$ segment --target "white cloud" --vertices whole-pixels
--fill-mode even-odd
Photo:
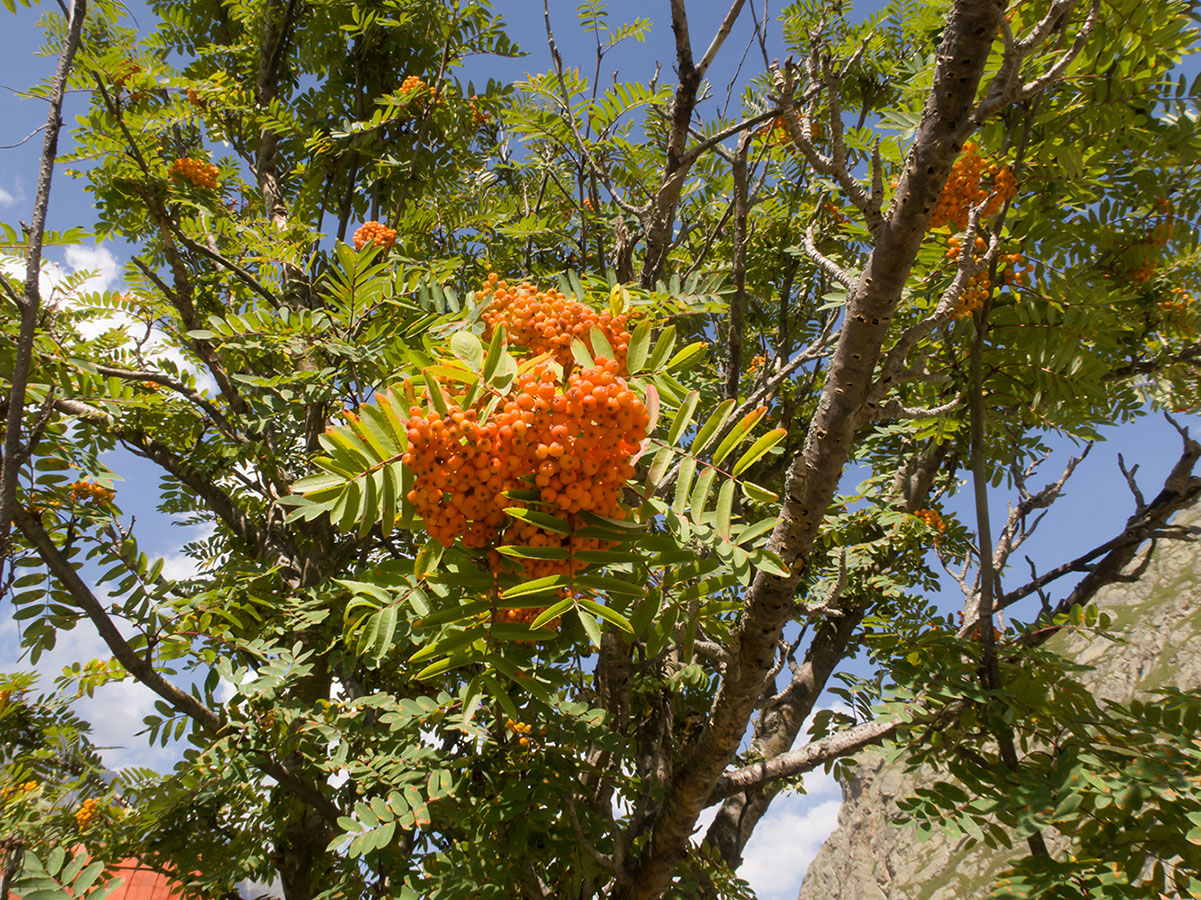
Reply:
[[[761,900],[795,900],[807,868],[822,844],[836,826],[842,799],[831,799],[818,802],[812,796],[787,794],[778,796],[755,830],[744,852],[744,863],[738,872],[751,886]]]
[[[90,247],[80,244],[66,247],[65,253],[66,263],[74,273],[86,271],[94,274],[81,286],[80,290],[101,292],[111,290],[120,277],[120,265],[107,247],[98,245]]]
[[[803,780],[804,794],[788,793],[778,795],[756,827],[744,851],[744,861],[738,872],[750,885],[761,900],[793,900],[798,895],[807,867],[835,827],[842,800],[841,787],[833,776],[820,769],[805,774]],[[813,709],[802,728],[800,743],[804,744],[815,715],[825,710],[848,712],[844,703]],[[706,825],[717,811],[707,810]]]
[[[130,765],[147,765],[164,770],[175,760],[177,753],[169,749],[147,747],[145,738],[133,736],[144,727],[142,719],[153,712],[155,695],[142,685],[130,680],[110,683],[97,688],[92,698],[82,697],[75,703],[76,710],[92,727],[91,740],[99,747],[106,766],[112,769]],[[9,617],[0,626],[0,671],[31,670],[39,673],[39,691],[49,691],[64,669],[76,662],[85,662],[94,658],[109,659],[111,655],[106,645],[86,621],[71,631],[60,633],[55,648],[41,656],[35,666],[18,657],[15,622]]]
[[[48,261],[44,264],[40,284],[45,303],[59,307],[75,305],[82,293],[109,291],[120,286],[120,264],[106,246],[70,245],[65,250],[65,265]],[[172,361],[179,370],[193,372],[198,390],[212,394],[217,392],[217,385],[207,370],[195,368],[176,347],[172,346],[158,329],[152,328],[147,335],[147,324],[127,313],[114,310],[77,325],[83,337],[90,339],[109,331],[121,330],[131,339],[142,341],[141,352],[149,363],[157,359]],[[19,278],[24,276],[24,261],[13,255],[0,259],[0,269]],[[69,295],[64,294],[62,287],[68,276],[87,271],[91,275]]]
[[[173,580],[182,580],[194,577],[200,572],[200,563],[183,552],[183,545],[192,541],[202,540],[211,536],[215,531],[215,525],[211,523],[203,523],[189,527],[187,536],[182,540],[174,548],[163,554],[164,563],[162,573],[164,577]]]
[[[16,201],[15,197],[8,191],[0,187],[0,207],[6,207],[14,205]]]

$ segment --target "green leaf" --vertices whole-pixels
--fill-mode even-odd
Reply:
[[[679,607],[671,605],[663,614],[654,620],[647,639],[646,653],[647,657],[652,659],[659,656],[666,648],[674,634],[675,627],[679,614]]]
[[[627,356],[627,371],[632,375],[641,372],[646,361],[650,345],[650,333],[651,327],[649,321],[644,320],[635,329],[631,336]]]
[[[677,352],[668,362],[666,367],[667,371],[686,368],[700,359],[709,346],[709,342],[702,341],[691,344]]]
[[[728,399],[720,403],[701,428],[692,443],[690,450],[692,454],[697,455],[701,452],[728,418],[735,404],[734,399]]]
[[[675,446],[678,440],[690,423],[700,398],[700,393],[694,390],[688,393],[674,418],[666,440],[669,445]]]
[[[612,347],[606,335],[599,327],[594,325],[591,329],[589,335],[594,356],[607,360],[615,359],[615,355]]]
[[[456,668],[477,663],[480,658],[480,654],[473,652],[466,652],[445,657],[435,661],[419,671],[413,676],[414,680],[419,681],[439,675]]]
[[[576,600],[581,609],[589,611],[622,630],[628,633],[633,633],[633,628],[629,620],[609,607],[595,601],[581,597]]]
[[[524,582],[505,591],[500,595],[506,600],[540,593],[550,590],[555,590],[568,584],[566,576],[560,575],[552,575]]]
[[[440,385],[427,368],[426,375],[427,392],[433,409],[445,418],[450,414]]]
[[[409,657],[408,662],[420,662],[433,657],[448,654],[460,648],[470,644],[484,636],[483,627],[477,624],[466,630],[461,632],[454,633],[441,640],[433,642],[419,649]]]
[[[574,361],[581,367],[587,369],[593,368],[596,364],[592,355],[585,344],[578,337],[572,340],[571,349]]]
[[[652,434],[657,426],[660,414],[661,402],[658,390],[653,383],[646,383],[645,388],[646,406],[648,417],[645,431],[648,435]]]
[[[92,885],[104,870],[104,866],[102,862],[96,861],[88,865],[76,878],[72,886],[73,893],[78,897],[84,894]]]
[[[437,572],[439,564],[445,549],[441,542],[433,538],[429,538],[414,560],[414,576],[419,579],[424,579]]]
[[[497,325],[491,338],[481,372],[483,378],[486,383],[491,384],[494,376],[497,372],[502,357],[506,355],[505,344],[506,331],[503,325]]]
[[[740,482],[744,495],[749,499],[756,502],[767,503],[775,503],[779,501],[779,495],[761,486],[749,481]]]
[[[519,720],[519,713],[515,704],[509,694],[495,677],[487,673],[482,673],[479,677],[481,683],[487,688],[488,692],[501,706],[510,719]],[[432,800],[435,794],[434,790],[427,790]],[[434,774],[430,775],[430,784],[433,784]]]
[[[650,371],[658,371],[671,354],[674,348],[676,335],[676,326],[670,325],[662,332],[657,341],[647,366]]]
[[[641,603],[635,609],[630,621],[634,634],[639,637],[643,636],[650,624],[658,613],[662,602],[662,591],[655,589],[648,593]]]
[[[724,539],[728,541],[730,537],[731,523],[731,513],[734,494],[735,482],[731,480],[725,480],[720,489],[716,507],[716,517],[715,526],[718,534]]]
[[[694,457],[688,456],[682,460],[676,482],[672,510],[678,515],[682,515],[688,503],[689,495],[697,463]]]
[[[754,524],[741,528],[737,535],[736,543],[743,545],[751,541],[765,533],[770,532],[775,526],[778,520],[777,518],[765,518]]]
[[[569,597],[559,601],[546,609],[535,618],[530,624],[530,629],[539,629],[547,623],[560,617],[563,613],[572,608],[575,604],[574,599]]]
[[[644,589],[641,583],[631,578],[621,578],[599,575],[577,575],[574,579],[575,586],[616,595],[629,596],[641,596]]]
[[[571,526],[565,521],[549,514],[517,507],[508,507],[503,511],[513,518],[535,525],[543,530],[563,535],[571,535]]]
[[[658,450],[649,467],[646,479],[646,485],[649,490],[653,490],[658,483],[663,479],[671,462],[673,454],[671,448],[665,446]]]
[[[591,642],[595,648],[599,649],[601,644],[601,629],[594,615],[582,608],[577,608],[577,614],[581,623]]]
[[[570,556],[568,548],[562,547],[532,547],[509,545],[501,545],[495,548],[501,555],[517,558],[552,560],[564,560]]]
[[[691,517],[694,522],[699,522],[704,513],[712,483],[717,473],[712,467],[707,467],[697,480],[692,492],[690,504]]]
[[[430,815],[426,804],[419,791],[412,785],[406,785],[404,788],[404,796],[414,816],[415,822],[418,827],[423,827],[431,823]]]
[[[776,428],[759,437],[737,461],[732,470],[732,474],[736,477],[752,465],[785,437],[787,433],[786,429]]]
[[[379,666],[392,645],[398,618],[398,607],[394,604],[385,607],[370,617],[359,644],[359,654],[368,658],[374,666]]]
[[[761,407],[747,414],[735,425],[721,442],[714,454],[713,459],[714,463],[719,463],[738,445],[754,426],[767,412],[766,407]]]
[[[766,549],[760,549],[750,553],[749,558],[751,563],[756,569],[775,576],[785,578],[790,577],[791,573],[776,554]]]

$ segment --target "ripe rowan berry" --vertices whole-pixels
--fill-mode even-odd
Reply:
[[[96,506],[108,505],[114,498],[116,493],[96,483],[81,480],[68,485],[70,500],[77,503],[84,503]]]
[[[77,825],[81,830],[88,828],[93,821],[97,818],[100,810],[99,801],[88,797],[74,814]]]
[[[920,520],[928,527],[936,530],[940,532],[946,532],[946,524],[939,513],[932,509],[923,509],[915,511],[914,516]]]
[[[486,283],[475,293],[478,301],[488,301],[482,316],[486,326],[485,339],[489,339],[497,326],[504,325],[509,343],[528,350],[533,357],[548,352],[562,367],[570,366],[573,361],[571,346],[575,339],[580,339],[594,356],[598,355],[592,341],[592,328],[599,328],[609,344],[623,373],[631,335],[626,328],[628,316],[598,313],[587,305],[567,298],[562,292],[552,289],[541,290],[529,283],[511,286],[491,272]]]
[[[966,228],[970,210],[981,203],[985,203],[984,216],[991,216],[1016,194],[1016,182],[1010,166],[991,164],[979,155],[975,142],[968,142],[954,163],[931,215],[930,228],[937,228],[952,224],[959,232]],[[986,187],[984,182],[991,180],[991,187]]]
[[[356,250],[361,251],[365,246],[374,245],[386,251],[395,246],[397,234],[395,229],[388,227],[377,221],[372,220],[367,222],[355,231],[353,242]]]
[[[197,188],[205,190],[215,190],[218,185],[218,170],[215,164],[202,160],[186,157],[175,160],[170,169],[170,174],[174,177],[188,181]]]

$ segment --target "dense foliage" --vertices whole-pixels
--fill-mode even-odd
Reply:
[[[1048,573],[1015,573],[1008,564],[1075,467],[1034,487],[1051,436],[1096,437],[1102,425],[1198,407],[1198,89],[1168,75],[1196,38],[1193,7],[1183,0],[895,2],[857,24],[835,6],[796,2],[771,21],[754,2],[734,1],[712,41],[690,29],[682,0],[670,2],[675,81],[609,79],[606,55],[652,31],[646,19],[617,25],[599,2],[581,5],[576,23],[597,39],[592,76],[562,60],[547,14],[552,70],[512,83],[472,84],[463,66],[520,53],[489,4],[441,0],[152,0],[153,30],[139,36],[112,0],[76,1],[69,17],[47,11],[48,45],[64,59],[54,83],[35,89],[52,107],[38,209],[2,279],[5,586],[33,661],[75,627],[98,630],[113,658],[82,662],[52,690],[9,678],[0,697],[0,836],[22,897],[91,887],[102,863],[136,853],[214,897],[246,878],[279,879],[286,897],[748,897],[736,871],[751,833],[778,792],[871,744],[888,742],[958,778],[912,799],[914,819],[1029,852],[996,890],[1005,897],[1197,897],[1201,884],[1195,694],[1127,709],[1094,701],[1043,643],[1058,628],[1107,629],[1089,605],[1201,493],[1192,438],[1162,490],[1132,496],[1133,517],[1095,550]],[[90,98],[63,160],[95,200],[94,234],[131,247],[122,294],[96,293],[71,280],[40,291],[41,246],[81,239],[43,230],[63,87]],[[106,780],[67,699],[128,678],[160,696],[148,739],[185,747],[173,771],[125,770]],[[186,547],[197,574],[169,580],[121,508],[121,477],[161,476],[161,512],[212,530]],[[729,93],[707,79],[732,27],[753,20],[755,32]],[[958,616],[934,603],[946,565],[964,586]],[[824,691],[836,686],[849,712],[819,714],[806,742],[800,735]],[[975,519],[960,520],[946,502],[965,483],[975,494]],[[1018,499],[1003,523],[988,502],[1004,484]],[[702,842],[690,840],[699,813],[720,806]],[[871,660],[874,679],[845,673],[853,656]]]

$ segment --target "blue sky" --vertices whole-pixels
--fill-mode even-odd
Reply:
[[[1117,453],[1140,465],[1140,481],[1153,494],[1181,448],[1177,434],[1162,418],[1153,417],[1109,431],[1106,443],[1094,449],[1069,486],[1066,498],[1052,510],[1035,539],[1024,549],[1043,568],[1072,557],[1113,535],[1132,511],[1132,500],[1117,467]],[[810,780],[811,796],[780,798],[748,847],[744,874],[765,900],[795,897],[805,865],[833,824],[840,794],[831,779],[819,775]],[[53,70],[53,61],[32,55],[40,39],[33,27],[40,10],[21,9],[0,30],[0,145],[15,144],[45,121],[43,102],[18,98],[15,92]],[[170,763],[170,755],[147,749],[135,734],[152,702],[145,691],[131,684],[101,688],[95,700],[82,705],[84,714],[95,723],[97,740],[115,748],[106,755],[111,765]],[[144,550],[168,559],[168,574],[186,575],[190,564],[178,549],[197,532],[179,527],[155,511],[158,484],[126,454],[114,454],[109,464],[134,477],[120,485],[120,502],[126,515],[136,515]],[[607,82],[615,68],[622,80],[645,80],[661,62],[663,79],[670,81],[674,53],[667,1],[610,4],[613,25],[641,15],[656,22],[645,45],[631,40],[606,58],[602,78]],[[540,3],[508,0],[496,4],[530,55],[516,60],[473,59],[463,74],[479,82],[490,76],[508,80],[550,68]],[[39,134],[19,148],[0,150],[0,218],[14,225],[29,215],[41,138]],[[121,289],[120,266],[127,258],[127,249],[119,244],[89,245],[50,252],[50,258],[65,270],[90,269],[97,272],[96,287]],[[590,76],[595,57],[595,41],[577,26],[574,3],[554,2],[551,11],[557,39],[567,65],[578,64]],[[60,170],[55,183],[49,222],[54,229],[92,222],[88,196]],[[58,649],[37,667],[49,677],[70,661],[104,655],[100,641],[82,627],[63,638]],[[751,37],[750,17],[744,15],[711,73],[715,105],[724,102],[726,85]],[[689,7],[694,50],[699,57],[726,10],[718,3],[696,0]],[[20,665],[16,626],[7,604],[0,605],[0,672]],[[1057,477],[1067,456],[1076,449],[1068,440],[1058,440],[1056,457],[1049,460],[1036,484]],[[993,500],[994,534],[1003,520],[1007,497],[996,491]],[[742,77],[763,70],[757,46],[750,49]],[[69,124],[86,98],[70,97],[66,117]],[[961,606],[957,591],[946,594],[948,609]],[[775,30],[771,56],[785,55]],[[1185,416],[1199,434],[1201,419]],[[875,7],[857,3],[856,15]],[[70,138],[64,134],[63,150],[70,150]],[[1026,572],[1011,574],[1015,584]],[[144,25],[150,16],[143,11],[139,16]],[[1195,57],[1187,68],[1196,72]]]

